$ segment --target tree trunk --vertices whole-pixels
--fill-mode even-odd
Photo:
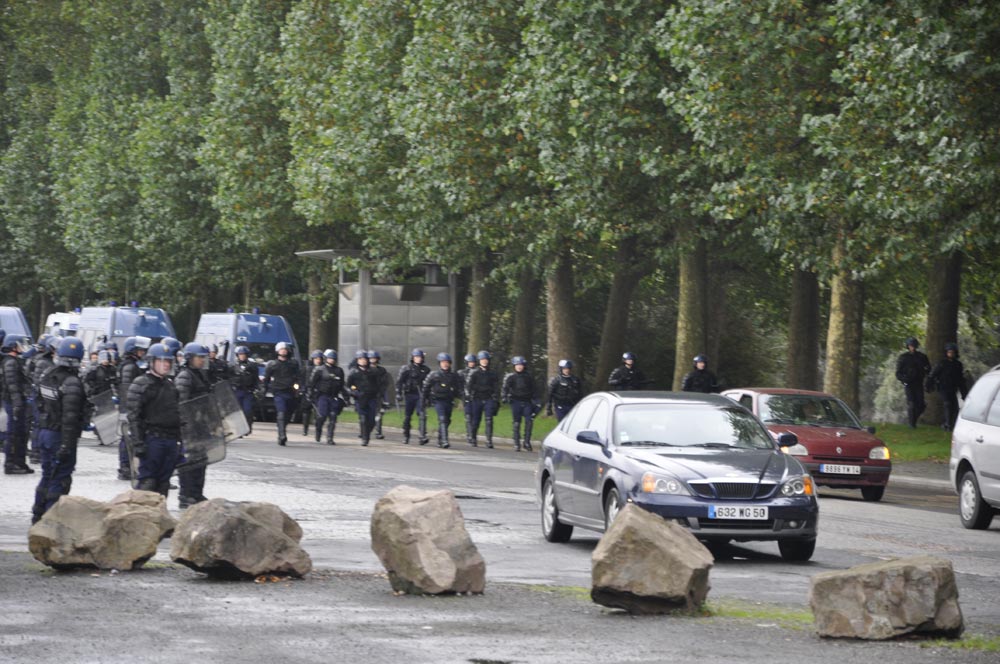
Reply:
[[[933,366],[944,357],[944,344],[958,341],[958,320],[962,267],[962,253],[954,252],[949,255],[936,258],[933,262],[929,276],[925,351]],[[940,397],[936,393],[927,395],[927,409],[923,417],[925,423],[937,424],[943,420],[943,409]]]
[[[324,349],[327,345],[325,324],[322,317],[322,283],[320,274],[314,273],[307,276],[307,286],[309,321],[309,350],[318,349]]]
[[[708,266],[706,244],[704,239],[692,237],[692,226],[679,236],[682,241],[691,241],[691,246],[680,256],[679,273],[679,288],[675,364],[672,390],[680,390],[684,375],[691,369],[693,356],[704,352],[707,341],[707,308]]]
[[[45,332],[45,325],[51,308],[50,305],[50,300],[45,293],[39,292],[39,305],[38,316],[39,314],[38,324],[35,328],[40,335]]]
[[[533,334],[541,283],[536,277],[533,268],[524,268],[519,279],[519,294],[515,306],[514,324],[510,351],[512,355],[523,355],[530,360],[533,354]]]
[[[819,360],[820,306],[818,278],[814,272],[796,269],[792,277],[790,309],[788,328],[788,344],[785,382],[787,387],[799,389],[815,390],[819,388]]]
[[[572,359],[580,367],[576,334],[576,319],[574,311],[574,275],[572,261],[569,250],[565,250],[555,258],[555,266],[548,276],[546,285],[547,297],[547,339],[548,377],[558,373],[558,362],[562,359]]]
[[[615,271],[608,296],[601,333],[597,364],[592,383],[597,388],[603,389],[607,384],[607,380],[613,370],[621,362],[621,353],[626,350],[626,336],[632,299],[635,290],[647,270],[635,265],[635,258],[638,243],[636,237],[627,237],[620,242],[615,255],[615,265],[619,267]]]
[[[245,276],[243,280],[243,303],[244,311],[248,312],[251,311],[252,281],[251,277]]]
[[[831,300],[827,339],[826,364],[823,390],[844,400],[856,412],[860,411],[860,374],[864,304],[864,283],[852,276],[850,269],[839,267],[833,278],[831,286]],[[833,264],[839,266],[843,260],[843,248],[838,244],[834,251]]]
[[[491,327],[491,289],[488,280],[490,269],[489,263],[485,259],[478,262],[473,266],[470,291],[469,314],[470,320],[467,346],[467,352],[474,354],[489,347]],[[464,363],[456,359],[456,366],[465,367]]]

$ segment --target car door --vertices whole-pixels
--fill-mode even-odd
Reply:
[[[993,399],[985,424],[980,426],[978,434],[973,443],[978,461],[978,473],[981,493],[986,500],[994,505],[1000,504],[1000,391]]]
[[[606,466],[607,458],[602,447],[590,444],[577,442],[579,446],[574,457],[574,486],[576,493],[576,502],[580,516],[603,521],[603,509],[602,488],[603,472]],[[601,398],[584,430],[597,432],[603,442],[607,443],[609,432],[610,406],[606,399]]]
[[[579,515],[575,503],[577,492],[574,487],[574,461],[580,446],[585,445],[576,441],[576,436],[587,425],[597,405],[597,397],[589,397],[579,403],[559,427],[559,442],[552,450],[552,460],[554,475],[556,500],[561,512]]]

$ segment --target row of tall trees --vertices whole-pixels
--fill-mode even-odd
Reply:
[[[320,345],[334,298],[329,269],[292,258],[296,249],[357,248],[385,279],[429,260],[462,274],[468,287],[468,349],[500,344],[514,353],[546,358],[550,372],[561,357],[574,357],[600,385],[626,347],[641,353],[660,387],[676,387],[695,353],[708,352],[730,382],[767,381],[827,389],[858,405],[864,367],[884,359],[869,350],[924,330],[931,354],[957,335],[960,311],[971,312],[980,331],[995,329],[994,258],[1000,234],[997,194],[1000,17],[980,1],[630,0],[96,0],[90,2],[0,0],[0,59],[3,101],[0,140],[0,273],[6,301],[47,309],[100,300],[137,298],[192,313],[233,304],[309,305],[310,344]]]

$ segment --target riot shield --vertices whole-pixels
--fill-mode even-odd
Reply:
[[[6,411],[7,410],[0,405],[0,436],[4,436],[3,437],[5,441],[8,428],[8,417]]]
[[[114,403],[112,391],[108,390],[92,397],[91,402],[94,409],[92,419],[97,435],[102,446],[117,445],[120,437],[119,411],[118,406]]]
[[[131,484],[133,489],[138,489],[139,466],[142,460],[135,456],[132,444],[132,439],[129,432],[127,417],[126,413],[119,413],[120,434],[125,445],[129,461],[129,466],[131,477]]]
[[[229,381],[222,381],[215,384],[212,389],[219,412],[225,436],[225,442],[229,443],[248,434],[250,430],[245,414],[236,398],[232,387]]]
[[[215,395],[211,393],[180,403],[179,407],[182,425],[181,432],[183,460],[176,468],[180,469],[197,468],[221,461],[226,457],[226,437]]]

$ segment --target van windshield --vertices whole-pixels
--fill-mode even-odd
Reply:
[[[250,351],[250,357],[261,364],[276,359],[276,353],[274,349],[274,344],[260,343],[251,343],[241,342],[240,345],[246,346]]]

